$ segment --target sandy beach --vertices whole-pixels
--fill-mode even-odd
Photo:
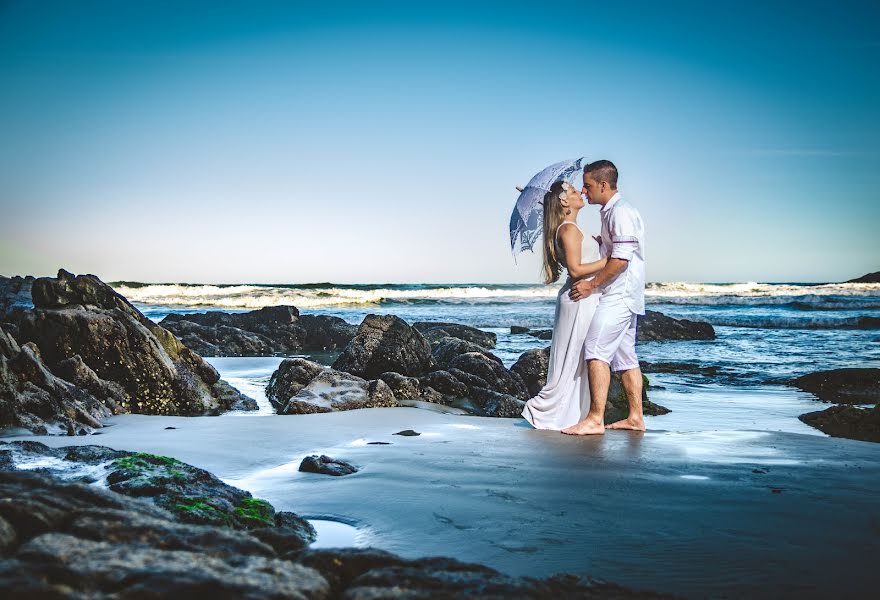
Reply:
[[[227,482],[308,518],[337,520],[356,527],[355,545],[379,547],[406,556],[444,555],[482,563],[514,575],[546,576],[558,572],[588,574],[638,588],[674,592],[692,597],[856,596],[870,584],[880,529],[876,508],[880,497],[880,448],[876,444],[796,433],[747,430],[676,432],[660,429],[662,416],[649,420],[646,434],[612,431],[601,437],[576,438],[529,428],[524,421],[444,414],[416,408],[376,408],[329,414],[243,418],[122,415],[112,418],[98,436],[28,436],[3,440],[32,439],[54,446],[93,444],[171,456],[213,472]],[[347,460],[361,468],[357,474],[339,478],[297,472],[303,456],[317,453]],[[392,434],[412,428],[422,435],[407,437]]]

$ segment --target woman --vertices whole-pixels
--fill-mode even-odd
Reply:
[[[560,430],[578,422],[589,412],[590,396],[587,371],[583,356],[583,347],[587,331],[598,301],[598,296],[594,295],[579,301],[569,299],[569,291],[575,279],[590,278],[604,267],[607,261],[600,247],[600,239],[584,235],[576,222],[578,213],[586,205],[579,190],[567,182],[555,182],[544,197],[543,242],[544,270],[544,284],[551,284],[558,280],[563,266],[567,272],[567,279],[557,296],[552,340],[546,384],[537,395],[528,400],[521,415],[536,428]]]

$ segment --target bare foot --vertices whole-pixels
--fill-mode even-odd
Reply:
[[[643,418],[631,418],[627,418],[613,423],[606,426],[610,429],[621,429],[641,431],[645,431],[646,429]]]
[[[581,435],[604,434],[605,429],[604,424],[595,422],[587,419],[585,419],[572,426],[561,430],[562,433],[572,435]]]

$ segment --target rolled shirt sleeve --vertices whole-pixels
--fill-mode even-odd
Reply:
[[[631,260],[639,245],[638,228],[634,216],[629,210],[618,210],[614,212],[610,225],[610,229],[612,245],[611,258],[616,258],[626,260]]]

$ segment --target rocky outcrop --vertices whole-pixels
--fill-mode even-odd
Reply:
[[[637,341],[689,340],[713,340],[717,337],[711,324],[683,319],[675,319],[658,312],[648,310],[645,315],[638,317]]]
[[[189,314],[169,314],[159,324],[172,332],[187,346],[202,356],[263,356],[295,353],[305,351],[319,351],[334,350],[345,346],[352,338],[357,328],[338,317],[319,315],[300,315],[297,307],[281,305],[263,308],[245,313],[228,313],[217,311]]]
[[[880,442],[880,403],[873,408],[863,409],[846,405],[836,405],[821,411],[812,412],[800,415],[799,419],[803,422],[822,431],[830,436],[875,442]]]
[[[415,322],[412,327],[419,331],[430,343],[445,337],[451,337],[458,338],[487,349],[493,349],[497,342],[497,336],[493,333],[483,331],[477,328],[462,324],[443,322]]]
[[[858,278],[847,281],[846,283],[880,283],[880,271],[876,272],[870,273]]]
[[[29,309],[33,307],[31,292],[32,285],[35,280],[34,276],[20,277],[21,276],[8,277],[0,276],[0,319],[16,309]]]
[[[221,524],[199,524],[182,522],[172,513],[143,498],[130,497],[82,483],[63,480],[47,473],[0,470],[0,586],[4,598],[89,598],[95,600],[150,598],[247,598],[251,600],[298,600],[340,598],[515,598],[580,597],[648,598],[652,595],[573,575],[558,575],[545,580],[509,577],[485,566],[439,557],[412,560],[371,548],[308,549],[307,545],[314,540],[314,529],[300,535],[294,513],[275,513],[274,524],[240,529]],[[90,448],[95,456],[114,450]],[[0,458],[9,452],[0,444]]]
[[[814,394],[821,400],[828,402],[852,404],[865,403],[880,403],[880,368],[843,368],[816,372],[804,375],[793,380],[789,383],[803,390]]]
[[[535,349],[524,352],[511,367],[511,371],[518,374],[524,382],[528,391],[529,397],[535,396],[546,384],[549,363],[550,347],[539,349]]]
[[[30,347],[50,372],[66,374],[76,379],[111,411],[175,415],[218,414],[233,407],[255,409],[257,405],[222,381],[214,368],[180,342],[173,334],[149,320],[125,299],[93,275],[75,276],[61,269],[57,278],[37,278],[31,287],[34,309],[14,309],[5,319],[14,325],[16,341],[21,345]]]
[[[266,389],[266,394],[278,414],[288,415],[349,410],[364,408],[397,406],[398,402],[388,385],[380,379],[367,380],[348,373],[325,367],[304,359],[285,359],[273,374]]]
[[[480,353],[493,360],[501,364],[501,360],[487,349],[477,344],[454,337],[446,336],[436,339],[432,344],[432,355],[435,366],[444,369],[449,367],[451,362],[460,355],[470,352],[475,352]]]
[[[112,415],[123,411],[119,396],[112,389],[102,393],[102,384],[109,385],[97,379],[95,386],[90,389],[55,376],[44,364],[38,347],[33,342],[21,346],[0,326],[0,426],[24,428],[38,434],[88,434],[95,428],[100,428],[102,420]],[[74,361],[69,360],[65,367],[70,366]]]
[[[352,474],[357,472],[358,468],[344,461],[324,455],[311,455],[304,458],[299,467],[299,471],[304,472],[334,476],[342,476]]]
[[[333,364],[334,369],[347,372],[357,376],[369,379],[375,378],[385,372],[395,372],[408,376],[419,376],[431,371],[433,364],[430,345],[420,333],[397,316],[369,314],[365,317],[356,334]]]

